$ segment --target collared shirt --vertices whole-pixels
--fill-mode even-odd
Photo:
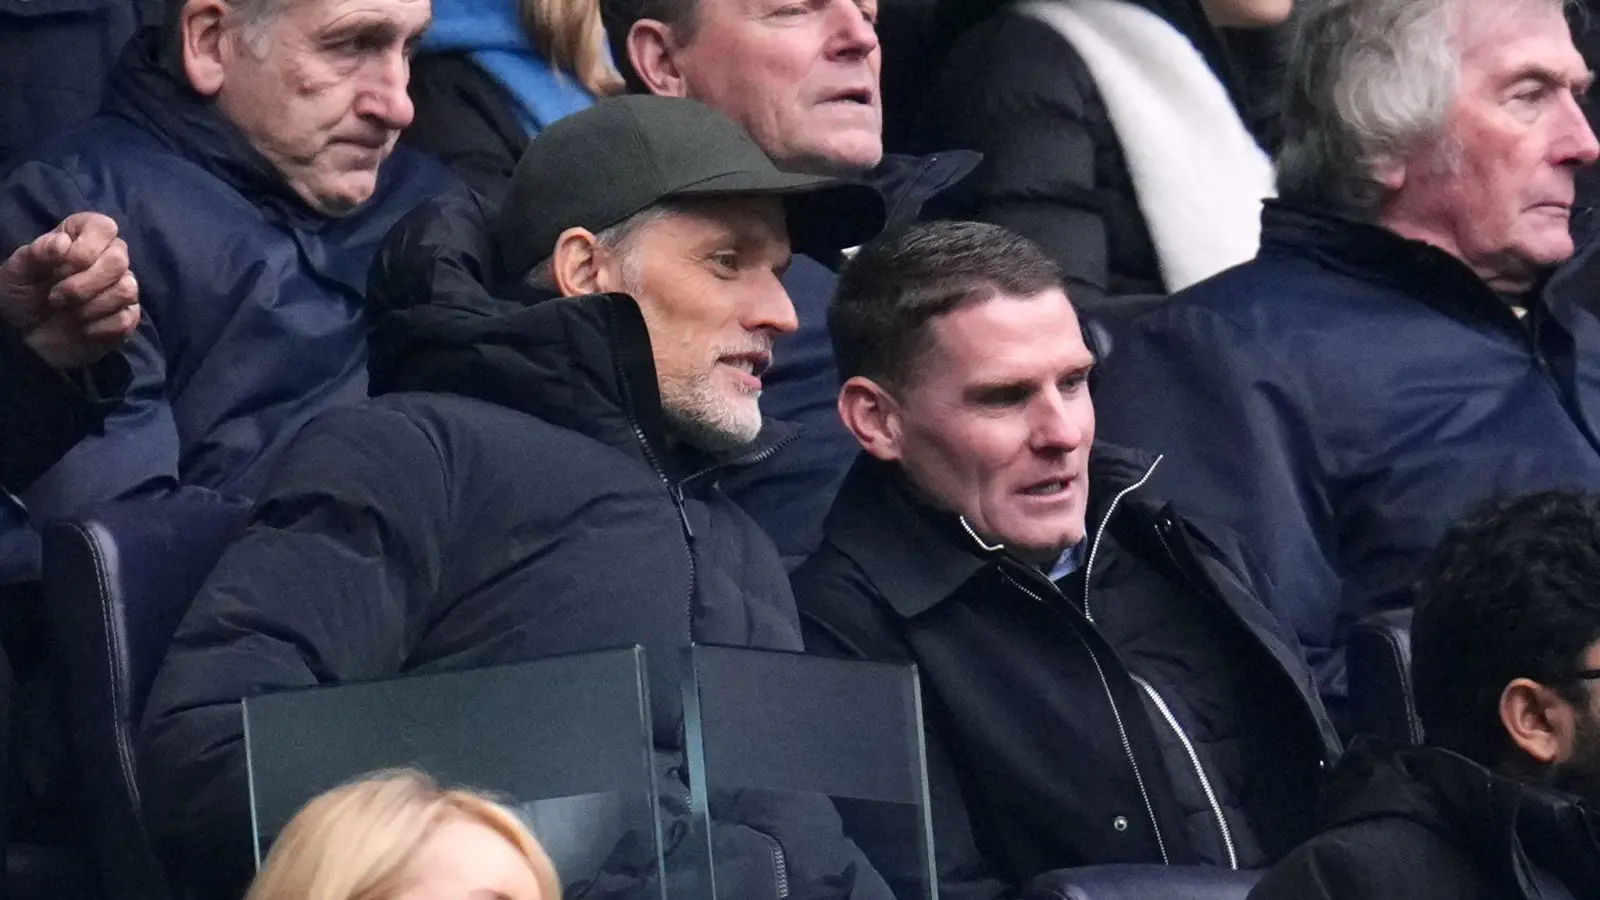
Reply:
[[[1047,573],[1049,579],[1053,582],[1057,582],[1076,572],[1083,564],[1087,536],[1083,540],[1063,551],[1058,559]]]

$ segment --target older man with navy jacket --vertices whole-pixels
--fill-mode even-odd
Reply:
[[[1295,628],[1331,704],[1345,696],[1343,645],[1351,624],[1366,613],[1408,606],[1419,562],[1456,514],[1488,495],[1559,487],[1600,488],[1600,324],[1592,310],[1594,245],[1557,275],[1551,272],[1573,256],[1574,175],[1600,152],[1577,102],[1592,78],[1575,48],[1559,1],[1482,3],[1477,0],[1312,0],[1302,10],[1293,50],[1276,200],[1265,209],[1259,257],[1179,294],[1119,329],[1097,390],[1103,435],[1168,453],[1173,463],[1158,489],[1229,523],[1242,533],[1274,583],[1274,611]]]
[[[97,211],[117,222],[147,315],[125,353],[133,374],[124,400],[107,418],[103,434],[87,439],[21,496],[34,523],[113,499],[173,492],[249,498],[259,486],[268,462],[300,425],[324,409],[366,395],[364,289],[367,270],[380,238],[414,204],[456,184],[442,168],[419,156],[390,151],[412,113],[406,93],[408,48],[430,21],[428,0],[381,0],[360,4],[329,0],[192,0],[175,5],[171,22],[135,37],[118,65],[101,114],[22,158],[0,187],[0,253],[8,253],[76,212]],[[29,579],[37,573],[37,545],[31,534],[14,527],[1,535],[0,584]]]

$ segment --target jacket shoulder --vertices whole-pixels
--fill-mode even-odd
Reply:
[[[1320,834],[1278,863],[1249,895],[1249,900],[1367,900],[1378,897],[1388,900],[1490,900],[1499,896],[1463,850],[1421,823],[1395,816],[1353,822]]]
[[[830,540],[825,540],[818,550],[791,574],[791,583],[802,625],[807,652],[820,655],[881,661],[906,661],[910,655],[876,586],[862,568]]]

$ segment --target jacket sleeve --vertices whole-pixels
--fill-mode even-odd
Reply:
[[[1145,314],[1121,330],[1093,385],[1099,439],[1162,453],[1165,457],[1150,487],[1152,493],[1171,498],[1192,514],[1217,521],[1237,531],[1266,577],[1255,581],[1266,607],[1291,629],[1303,648],[1325,699],[1344,696],[1343,659],[1331,649],[1350,623],[1342,606],[1333,530],[1330,467],[1312,430],[1309,403],[1289,369],[1225,318],[1208,309],[1179,301]]]
[[[1095,196],[1098,143],[1090,121],[1093,84],[1071,44],[1043,23],[1007,10],[965,33],[944,62],[938,88],[926,106],[925,127],[940,145],[978,150],[984,157],[974,174],[935,203],[939,213],[1002,225],[1032,240],[1063,268],[1075,301],[1105,296],[1109,286],[1108,228]]]
[[[179,484],[179,439],[166,389],[166,363],[155,315],[147,313],[121,354],[130,370],[123,399],[104,419],[104,430],[81,441],[55,465],[39,477],[21,497],[35,523],[54,517],[71,515],[93,505],[118,499],[179,491],[199,499],[221,499],[215,492]],[[7,254],[50,229],[71,214],[92,210],[112,216],[131,245],[137,243],[137,223],[128,222],[113,209],[92,209],[71,174],[45,163],[29,162],[17,168],[0,188],[0,253]],[[38,560],[7,562],[37,571]]]
[[[529,139],[516,115],[516,101],[500,84],[462,53],[423,54],[414,60],[408,89],[416,111],[412,122],[401,135],[401,141],[437,159],[482,196],[498,203],[506,191],[516,164]]]
[[[240,699],[286,689],[396,675],[408,651],[408,615],[425,605],[437,589],[449,515],[443,468],[432,441],[405,416],[389,409],[361,407],[332,411],[312,423],[289,447],[240,539],[228,549],[180,625],[154,683],[144,717],[147,822],[170,864],[188,881],[209,888],[203,896],[239,896],[250,872],[250,826]]]
[[[916,662],[905,642],[892,632],[867,579],[837,556],[831,561],[841,565],[826,572],[811,563],[796,571],[793,582],[807,653],[820,656],[901,663]],[[946,900],[997,900],[1019,896],[1018,886],[1008,885],[990,872],[976,844],[953,758],[936,722],[937,716],[927,708],[929,693],[923,690],[927,774],[939,895]],[[866,811],[843,810],[846,832],[860,846],[898,897],[916,896],[921,879],[915,848],[904,845],[903,830],[883,830]]]
[[[129,375],[127,362],[115,352],[88,370],[67,375],[52,369],[16,336],[0,328],[0,490],[15,493],[22,491],[69,451],[79,440],[98,429],[104,418],[120,399]]]
[[[1422,845],[1417,838],[1421,826],[1385,818],[1326,833],[1297,849],[1273,867],[1248,895],[1248,900],[1427,900],[1446,897],[1478,897],[1490,895],[1482,886],[1465,883],[1481,870],[1457,848],[1429,834]],[[1420,852],[1425,847],[1433,852]]]

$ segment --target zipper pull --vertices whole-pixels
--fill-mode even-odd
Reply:
[[[673,502],[677,509],[687,539],[692,543],[695,539],[695,534],[687,514],[686,506],[681,484],[673,487],[671,491]]]

